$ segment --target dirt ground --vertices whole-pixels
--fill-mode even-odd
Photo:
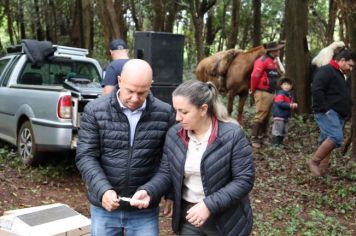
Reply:
[[[267,141],[264,149],[254,150],[254,155],[256,170],[256,180],[254,188],[250,195],[255,218],[253,235],[265,235],[268,230],[277,229],[283,234],[273,233],[267,235],[287,235],[285,229],[295,220],[292,210],[297,206],[301,206],[300,217],[311,221],[310,210],[315,208],[326,217],[333,217],[342,228],[341,233],[333,234],[331,230],[329,235],[346,235],[342,232],[347,232],[347,235],[356,235],[355,213],[354,208],[356,203],[354,181],[344,177],[342,173],[335,165],[345,164],[339,161],[332,164],[330,176],[326,179],[318,179],[311,177],[304,163],[316,147],[315,143],[316,137],[310,137],[310,134],[315,132],[315,127],[306,127],[303,131],[291,133],[283,149],[270,149]],[[73,157],[67,157],[63,160],[55,161],[44,166],[35,168],[23,168],[18,162],[14,161],[15,155],[11,154],[3,158],[0,164],[0,216],[7,210],[15,209],[54,203],[65,203],[82,214],[89,217],[88,204],[85,187],[74,165]],[[312,226],[304,225],[302,218],[292,233],[288,235],[323,235],[323,233],[305,234],[299,232],[310,232]],[[169,236],[173,235],[170,225],[171,219],[160,217],[161,235]],[[331,229],[334,223],[327,223]],[[288,210],[291,212],[282,212],[283,208]],[[330,230],[324,227],[326,233]],[[0,149],[4,146],[0,142]],[[299,129],[292,126],[291,129]],[[265,225],[270,222],[271,226]],[[311,224],[318,225],[312,221]],[[289,221],[284,218],[289,217]]]

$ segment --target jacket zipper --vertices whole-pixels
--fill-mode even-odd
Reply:
[[[129,141],[128,139],[129,145],[128,156],[126,176],[125,187],[123,191],[124,194],[121,195],[128,196],[128,190],[129,180],[131,167],[132,155],[134,149],[135,143],[135,138],[133,138],[133,142],[131,147],[131,130],[130,123],[126,115],[124,113],[124,115],[126,118],[128,125]],[[137,123],[134,136],[135,137],[137,132],[137,128],[138,128],[142,118],[144,116],[145,112],[146,111],[143,111],[139,120]],[[130,195],[129,197],[131,197]]]

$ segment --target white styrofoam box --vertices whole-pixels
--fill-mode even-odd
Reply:
[[[75,236],[90,235],[90,219],[82,215],[71,208],[67,205],[59,203],[46,205],[15,210],[4,212],[4,215],[0,219],[0,235],[2,235],[1,231],[14,234],[14,235],[27,236]]]

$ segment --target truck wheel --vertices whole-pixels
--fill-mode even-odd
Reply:
[[[17,141],[17,147],[18,153],[21,158],[22,163],[27,166],[35,164],[39,161],[38,154],[36,147],[36,145],[33,132],[31,125],[29,121],[25,121],[21,126],[21,127],[18,134]]]

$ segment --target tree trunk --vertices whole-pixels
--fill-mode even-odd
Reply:
[[[97,13],[98,17],[101,24],[102,36],[105,45],[110,45],[111,35],[109,31],[109,24],[108,20],[106,16],[104,4],[102,0],[98,0],[96,1]],[[108,53],[107,52],[108,59],[110,54]]]
[[[105,0],[105,8],[107,15],[105,16],[109,18],[110,27],[109,30],[110,31],[112,32],[112,39],[121,37],[118,22],[118,17],[115,11],[115,9],[112,0]]]
[[[205,0],[201,2],[199,0],[195,0],[193,1],[189,1],[189,9],[193,20],[193,24],[195,29],[194,35],[195,37],[195,41],[197,49],[197,62],[204,58],[204,45],[203,41],[204,33],[203,35],[204,27],[204,16],[207,11],[212,7],[213,7],[216,2],[216,0],[205,1]]]
[[[153,30],[159,32],[163,31],[164,27],[165,11],[164,7],[163,2],[162,0],[152,0],[151,2],[153,10],[154,15],[153,22]]]
[[[353,1],[354,0],[344,0],[343,2],[344,8],[342,11],[348,16],[347,23],[348,23],[347,27],[350,38],[351,50],[352,52],[356,52],[356,6]],[[353,105],[352,114],[352,159],[348,166],[355,169],[351,170],[355,173],[356,169],[355,170],[356,156],[356,105],[355,107],[356,101],[356,69],[352,70],[351,78],[352,88],[352,98],[354,106]]]
[[[18,23],[20,30],[20,39],[26,39],[26,35],[24,19],[24,2],[25,1],[21,0],[19,2],[19,14]]]
[[[82,41],[82,47],[89,49],[89,51],[92,51],[93,47],[93,14],[91,2],[90,0],[82,0],[81,9],[81,26],[82,38],[81,43]]]
[[[298,1],[292,0],[286,0],[285,12],[286,12],[285,22],[286,32],[286,75],[294,80],[294,89],[296,97],[296,101],[298,102],[298,111],[301,113],[310,113],[310,86],[311,78],[310,80],[309,62],[310,64],[309,52],[306,38],[308,29],[308,0],[302,0]]]
[[[7,30],[9,37],[11,46],[12,45],[14,45],[14,40],[13,25],[12,12],[10,6],[10,2],[9,0],[5,0],[4,9],[4,11],[7,17]]]
[[[211,47],[213,45],[216,34],[218,30],[217,26],[216,28],[215,26],[213,22],[214,22],[214,10],[212,9],[211,8],[208,12],[208,16],[206,22],[206,34],[205,38],[206,40],[206,44],[204,50],[204,57],[206,57],[210,55]],[[220,24],[225,24],[224,17],[223,17]]]
[[[115,1],[114,5],[117,13],[119,22],[118,21],[120,33],[122,39],[126,41],[127,41],[127,25],[124,16],[125,10],[124,1],[118,0],[120,1]]]
[[[41,16],[40,9],[39,5],[38,0],[34,0],[35,10],[34,22],[35,26],[36,36],[37,40],[42,40],[44,39],[44,35],[41,22]]]
[[[177,13],[180,8],[179,7],[179,1],[173,1],[173,2],[168,0],[168,7],[167,5],[168,12],[167,10],[168,14],[166,16],[164,28],[164,32],[173,32],[173,28]]]
[[[255,47],[261,45],[261,0],[253,0],[253,39],[253,47]]]
[[[140,31],[142,29],[142,25],[139,20],[137,16],[136,8],[135,3],[135,1],[134,0],[130,0],[130,8],[133,20],[135,24],[135,29],[136,31]],[[97,0],[99,1],[101,0]]]
[[[237,39],[239,30],[239,26],[240,8],[241,0],[232,0],[232,7],[231,26],[231,30],[229,31],[227,43],[227,47],[228,49],[232,48],[236,48],[235,47],[237,43]]]
[[[114,5],[112,1],[113,0],[97,0],[96,2],[99,11],[98,15],[102,26],[103,34],[103,39],[107,47],[105,48],[109,48],[110,41],[113,39],[117,38],[122,37],[120,33],[120,27],[118,21],[119,17],[116,13]]]
[[[78,47],[82,47],[82,27],[81,29],[82,21],[81,13],[82,5],[82,0],[76,0],[72,11],[72,19],[70,35],[71,42],[71,46]]]
[[[333,39],[335,25],[337,10],[338,10],[337,3],[335,0],[329,0],[329,9],[328,22],[326,30],[326,34],[325,38],[326,38],[327,45],[331,44],[334,40]]]

